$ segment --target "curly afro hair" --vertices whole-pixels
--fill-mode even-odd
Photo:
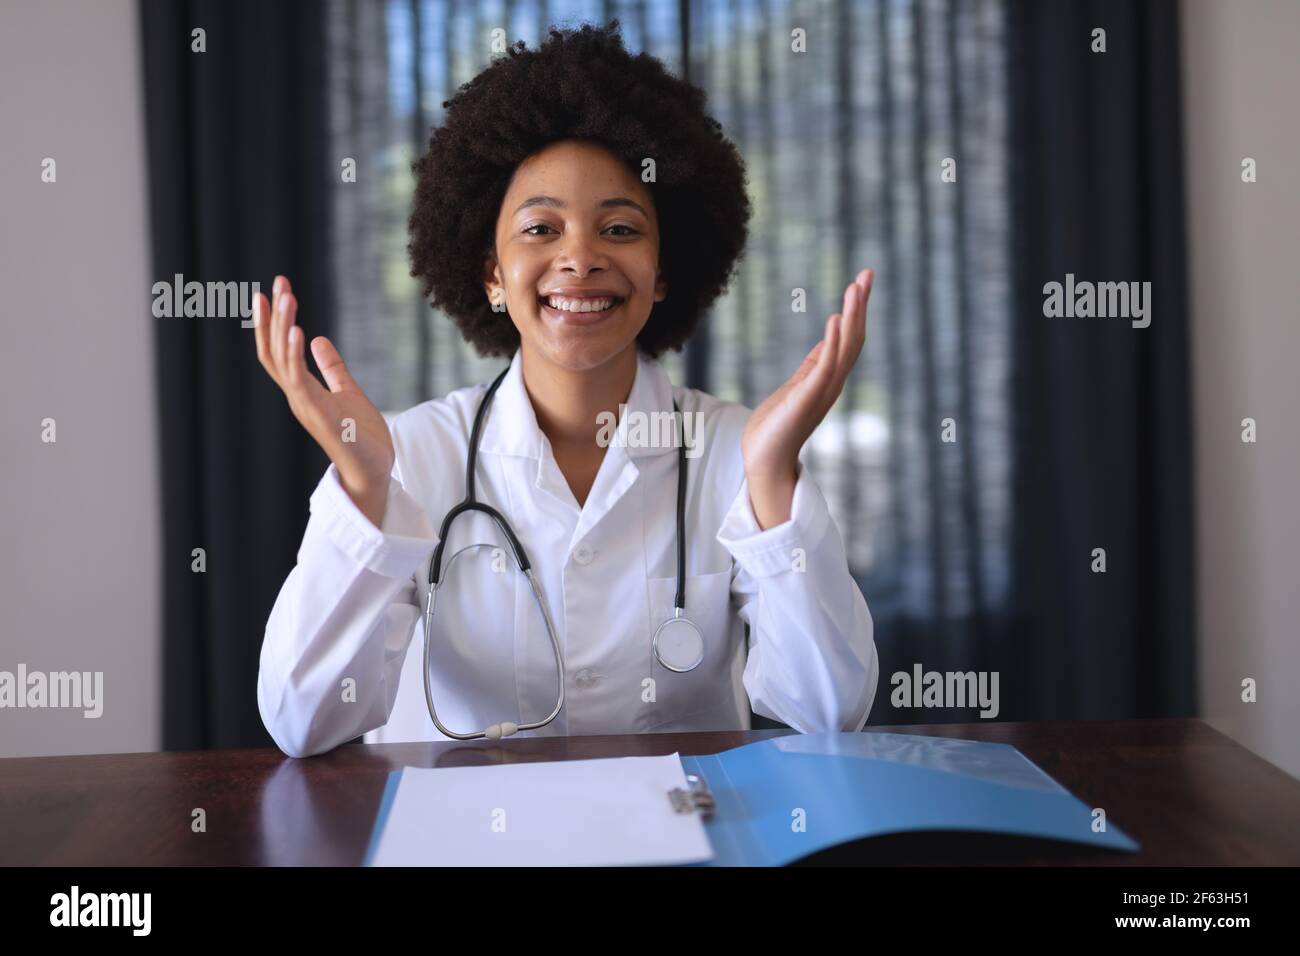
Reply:
[[[624,47],[617,18],[603,28],[587,24],[576,30],[551,28],[548,39],[532,52],[520,40],[445,102],[445,123],[433,130],[427,152],[412,165],[416,176],[414,206],[409,220],[411,275],[420,280],[425,301],[449,314],[479,355],[510,357],[519,346],[520,335],[507,314],[492,311],[483,286],[484,265],[495,246],[495,226],[510,179],[520,162],[554,142],[565,139],[592,140],[613,152],[639,176],[644,158],[654,158],[657,181],[646,184],[654,199],[660,230],[660,267],[668,284],[668,297],[657,303],[638,337],[638,348],[655,359],[669,348],[680,352],[710,305],[726,289],[745,246],[751,212],[743,160],[716,120],[706,115],[704,90],[670,74],[659,60],[645,53],[633,56]]]

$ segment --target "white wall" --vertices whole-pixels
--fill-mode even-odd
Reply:
[[[1199,681],[1202,713],[1210,723],[1294,775],[1300,776],[1300,407],[1300,311],[1297,294],[1300,263],[1300,5],[1295,0],[1183,0],[1184,88],[1195,397],[1198,548]],[[1240,164],[1245,156],[1258,161],[1258,182],[1243,184]],[[1258,423],[1258,443],[1243,445],[1241,421],[1250,416]],[[1258,702],[1242,703],[1241,680],[1250,676],[1258,682]]]
[[[0,670],[103,671],[104,716],[87,720],[80,711],[0,708],[0,756],[155,750],[160,744],[159,515],[144,142],[137,12],[135,0],[5,0],[0,5],[0,325],[0,436]],[[43,158],[56,160],[56,183],[40,182]],[[56,419],[56,442],[41,442],[41,420]]]

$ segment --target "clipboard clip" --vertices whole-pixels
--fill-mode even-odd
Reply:
[[[685,813],[698,812],[704,820],[712,819],[716,811],[716,801],[706,781],[701,775],[687,773],[686,778],[689,790],[678,787],[667,791],[675,813]]]

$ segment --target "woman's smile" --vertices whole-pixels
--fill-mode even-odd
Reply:
[[[615,313],[626,301],[623,297],[605,295],[576,297],[562,296],[540,296],[538,300],[541,311],[544,317],[551,322],[567,326],[585,327],[600,324]]]

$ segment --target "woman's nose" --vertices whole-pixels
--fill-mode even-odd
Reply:
[[[601,251],[595,239],[587,235],[582,231],[571,231],[566,234],[557,265],[561,271],[571,271],[583,277],[589,272],[604,270],[608,265],[606,255]]]

